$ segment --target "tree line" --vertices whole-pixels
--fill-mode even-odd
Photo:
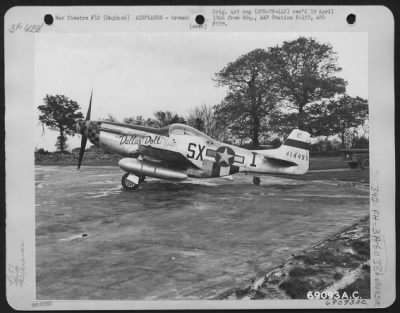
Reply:
[[[216,73],[213,78],[217,87],[227,88],[226,96],[217,104],[201,104],[191,110],[187,117],[168,111],[156,111],[153,118],[145,118],[140,115],[125,118],[120,122],[153,127],[163,127],[173,123],[187,124],[218,140],[231,141],[235,139],[240,142],[250,139],[254,147],[272,136],[284,137],[295,127],[307,131],[314,136],[329,136],[338,135],[344,145],[347,135],[352,134],[357,127],[364,126],[368,116],[368,101],[359,97],[352,97],[346,94],[347,82],[339,76],[342,69],[338,64],[338,56],[329,43],[321,43],[312,38],[300,37],[298,39],[284,42],[280,45],[263,49],[259,48],[240,56]],[[65,147],[67,135],[73,135],[72,120],[81,117],[77,103],[63,96],[47,96],[44,100],[45,104],[39,107],[41,114],[38,118],[42,124],[59,131],[60,135],[56,145],[62,152]],[[118,121],[113,116],[109,115],[104,121]]]
[[[265,49],[255,49],[226,65],[220,72],[216,73],[214,78],[218,86],[223,86],[229,88],[227,94],[220,104],[216,105],[215,110],[218,121],[227,121],[227,127],[237,136],[245,136],[252,139],[253,145],[258,145],[261,136],[274,134],[287,135],[291,129],[296,128],[308,131],[314,136],[327,136],[340,134],[343,142],[345,133],[348,129],[362,125],[368,117],[368,101],[359,97],[351,97],[346,94],[346,81],[338,75],[342,69],[337,65],[338,56],[330,44],[317,42],[314,38],[301,37],[295,40],[282,42],[283,44]]]

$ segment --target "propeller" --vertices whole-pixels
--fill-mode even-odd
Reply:
[[[81,145],[79,154],[78,165],[78,169],[79,171],[82,161],[86,146],[87,140],[87,136],[84,130],[80,133],[82,134]],[[91,108],[93,91],[92,89],[89,103],[89,107],[86,116],[85,121],[86,121],[90,120],[91,110]],[[85,122],[81,121],[77,124],[79,125],[79,123],[81,128]]]

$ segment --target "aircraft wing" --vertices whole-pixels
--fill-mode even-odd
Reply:
[[[286,160],[280,158],[269,156],[264,156],[265,159],[271,163],[278,166],[282,167],[286,167],[297,166],[298,164],[292,161]]]
[[[197,168],[193,163],[188,160],[185,156],[178,152],[153,147],[144,145],[139,145],[138,153],[145,157],[153,159],[158,160],[168,165],[178,168]]]

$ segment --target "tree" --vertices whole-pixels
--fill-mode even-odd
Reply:
[[[119,122],[117,118],[111,114],[108,114],[107,118],[103,119],[103,121],[110,122],[114,122],[118,123]]]
[[[351,97],[348,95],[342,95],[344,96],[309,104],[304,109],[307,113],[307,119],[304,120],[304,125],[305,129],[315,136],[329,136],[339,134],[344,147],[346,140],[346,134],[353,136],[354,130],[358,127],[364,125],[364,123],[368,118],[368,101],[359,97]]]
[[[146,121],[141,114],[137,116],[133,116],[126,118],[123,119],[123,123],[135,125],[139,125],[143,126],[146,125]]]
[[[362,137],[355,137],[353,141],[352,148],[357,148],[361,149],[364,148],[368,149],[369,147],[369,139],[364,136],[360,136]]]
[[[246,54],[241,56],[235,61],[230,63],[219,72],[215,74],[215,80],[219,86],[223,86],[228,87],[228,94],[224,99],[216,108],[216,114],[222,116],[233,124],[230,127],[233,132],[246,133],[246,136],[252,139],[254,145],[259,145],[259,138],[267,122],[266,118],[272,114],[279,99],[279,89],[277,83],[277,77],[274,63],[269,52],[263,49],[256,49]]]
[[[228,120],[221,114],[217,114],[216,110],[218,106],[214,106],[214,112],[215,121],[212,138],[213,138],[220,141],[225,142],[231,141],[232,137],[232,133],[229,127],[230,127],[232,123]]]
[[[174,123],[179,123],[186,124],[186,120],[182,117],[172,113],[169,111],[157,111],[153,114],[155,115],[156,119],[153,126],[161,128]]]
[[[38,106],[40,112],[39,121],[51,129],[59,132],[59,137],[58,135],[56,146],[59,151],[64,152],[66,147],[67,136],[74,136],[76,131],[74,126],[77,119],[83,118],[83,114],[79,112],[80,106],[74,101],[63,95],[54,95],[56,96],[47,95],[43,100],[45,104]]]
[[[334,76],[342,70],[337,64],[337,55],[330,44],[322,44],[311,38],[301,37],[295,40],[284,42],[281,46],[273,47],[269,49],[276,66],[275,69],[279,72],[281,93],[283,97],[287,101],[289,109],[295,109],[297,116],[297,127],[303,130],[305,115],[304,108],[307,103],[314,102],[326,98],[330,98],[339,93],[344,93],[347,82],[344,79]]]
[[[216,121],[215,113],[213,107],[205,104],[196,107],[192,109],[187,119],[189,125],[203,132],[212,137],[215,135]]]
[[[175,113],[172,117],[172,118],[168,124],[178,123],[182,124],[186,124],[187,123],[185,119],[185,118],[182,117],[176,114]]]
[[[202,118],[198,117],[190,116],[188,118],[188,125],[195,128],[200,131],[204,132],[205,130],[204,124],[205,124]]]

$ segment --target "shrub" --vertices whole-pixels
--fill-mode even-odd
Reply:
[[[359,241],[354,241],[352,244],[353,249],[359,254],[363,256],[368,256],[370,255],[370,251],[369,242],[367,241],[363,241],[357,240]]]
[[[302,277],[312,275],[316,273],[317,271],[311,268],[309,268],[295,267],[290,270],[289,275],[291,277]]]
[[[336,272],[335,274],[334,272],[333,278],[336,280],[340,280],[343,276],[344,275],[338,272]]]
[[[46,155],[50,154],[50,152],[46,150],[45,150],[42,148],[41,148],[36,151],[37,153],[42,155]]]
[[[307,291],[308,293],[309,289],[305,283],[301,280],[297,279],[290,279],[292,280],[285,281],[280,284],[279,287],[285,291],[291,298],[296,299],[306,299]]]

